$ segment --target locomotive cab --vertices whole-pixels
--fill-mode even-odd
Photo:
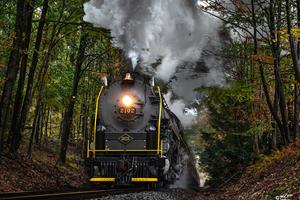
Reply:
[[[174,181],[178,175],[180,169],[176,169],[176,165],[180,159],[178,151],[180,136],[181,127],[178,120],[175,115],[168,110],[161,93],[159,86],[150,85],[144,77],[127,73],[124,79],[117,81],[106,87],[102,86],[96,100],[94,128],[92,135],[87,146],[87,153],[90,182],[102,182],[118,185],[130,185],[138,182],[147,183],[170,183]]]

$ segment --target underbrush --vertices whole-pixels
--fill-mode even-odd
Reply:
[[[291,162],[290,164],[295,161],[294,159],[288,160],[289,157],[295,157],[300,156],[300,151],[298,151],[296,150],[298,149],[300,150],[300,138],[293,143],[287,146],[280,150],[274,151],[272,154],[268,155],[260,155],[258,161],[247,169],[247,174],[251,174],[254,173],[258,174],[262,172],[272,165],[273,164],[281,161],[287,158],[286,162]]]

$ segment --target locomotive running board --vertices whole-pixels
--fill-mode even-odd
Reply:
[[[115,182],[115,178],[107,178],[93,177],[94,178],[90,178],[89,181],[92,182]]]
[[[158,178],[131,178],[131,181],[134,182],[158,182]]]

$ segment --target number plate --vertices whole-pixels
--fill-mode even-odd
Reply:
[[[128,108],[120,107],[119,109],[119,113],[122,114],[136,114],[136,109],[134,108]]]

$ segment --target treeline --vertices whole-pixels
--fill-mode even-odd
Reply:
[[[59,161],[65,164],[67,148],[70,140],[82,143],[83,156],[85,155],[85,145],[93,114],[94,98],[101,83],[101,78],[105,75],[111,79],[119,72],[121,60],[119,51],[112,47],[110,33],[106,30],[93,27],[83,22],[83,0],[63,0],[59,1],[43,0],[7,0],[0,2],[0,75],[1,79],[0,86],[1,97],[0,110],[0,155],[12,155],[15,159],[19,157],[20,146],[24,145],[27,149],[27,155],[31,158],[34,147],[41,147],[50,140],[60,140]]]
[[[208,15],[215,17],[224,22],[224,29],[229,32],[232,38],[223,51],[223,55],[219,55],[230,62],[230,69],[225,69],[228,79],[228,85],[223,88],[200,88],[207,96],[204,106],[207,110],[209,125],[205,124],[200,127],[205,148],[201,150],[201,158],[202,164],[210,173],[216,183],[236,176],[242,172],[246,166],[259,158],[292,142],[299,137],[299,104],[300,70],[299,66],[300,52],[300,0],[269,0],[265,1],[257,0],[231,0],[227,1],[217,0],[203,2],[201,9]]]

